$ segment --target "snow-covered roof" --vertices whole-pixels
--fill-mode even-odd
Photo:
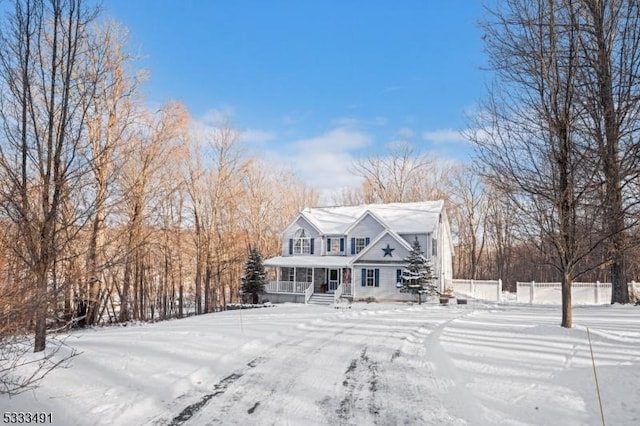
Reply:
[[[389,229],[399,234],[433,232],[438,223],[439,216],[443,209],[445,203],[441,200],[433,201],[406,203],[372,204],[366,204],[355,206],[308,208],[304,209],[301,214],[320,231],[326,235],[337,235],[342,234],[368,211],[374,214],[377,218],[381,219]]]

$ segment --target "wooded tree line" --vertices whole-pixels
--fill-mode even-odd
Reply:
[[[196,123],[179,103],[170,103],[150,112],[138,88],[143,75],[135,72],[124,28],[98,20],[99,13],[83,0],[19,0],[0,28],[0,323],[2,336],[35,331],[35,351],[44,350],[47,329],[73,325],[135,320],[147,321],[215,311],[237,297],[244,260],[250,243],[267,256],[278,253],[278,234],[290,218],[304,206],[317,204],[317,193],[300,182],[292,173],[245,154],[239,141],[240,134],[228,125],[206,126]]]
[[[364,180],[361,187],[337,194],[333,202],[340,205],[349,204],[391,202],[409,202],[444,198],[451,225],[454,243],[454,277],[468,279],[502,279],[505,290],[515,291],[516,281],[560,282],[563,277],[551,258],[555,249],[552,243],[540,232],[538,223],[529,216],[544,214],[534,206],[524,214],[512,198],[512,194],[505,192],[490,175],[483,175],[482,163],[467,164],[444,160],[406,145],[396,145],[383,155],[358,159],[355,165],[356,173]],[[609,251],[605,240],[600,237],[599,243],[581,261],[582,272],[579,276],[581,280],[611,282]],[[638,234],[640,230],[636,224],[627,229],[628,242],[626,249],[627,262],[625,271],[630,280],[640,277],[640,251],[638,247]],[[588,228],[582,228],[585,238],[595,230]],[[630,220],[637,222],[639,218],[636,212]]]
[[[492,185],[507,195],[522,218],[521,232],[544,253],[544,261],[556,269],[562,282],[563,312],[563,326],[571,327],[571,282],[605,264],[613,286],[612,301],[626,303],[629,299],[628,289],[630,249],[636,247],[640,200],[638,176],[640,165],[640,0],[508,0],[496,3],[483,27],[489,62],[495,73],[494,83],[476,127],[483,130],[472,137],[479,146],[480,160]]]
[[[214,311],[237,299],[244,261],[251,245],[266,258],[280,252],[279,232],[303,207],[318,205],[318,192],[299,181],[291,172],[244,153],[238,132],[229,125],[199,126],[182,106],[173,102],[152,111],[146,107],[139,86],[144,75],[135,71],[123,27],[97,20],[99,14],[82,0],[19,0],[0,29],[0,336],[35,331],[35,351],[44,350],[47,329],[68,326],[78,320],[84,324],[161,319]],[[407,145],[394,145],[387,155],[359,159],[353,167],[363,186],[336,194],[335,205],[446,199],[455,240],[454,275],[461,278],[502,279],[512,290],[516,280],[561,281],[566,284],[577,278],[616,282],[616,297],[622,302],[621,283],[638,276],[638,211],[638,66],[638,6],[635,0],[511,0],[500,3],[485,27],[487,45],[498,80],[470,137],[478,144],[480,161],[470,166],[440,160]]]

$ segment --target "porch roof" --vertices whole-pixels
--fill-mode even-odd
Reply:
[[[279,256],[267,259],[263,262],[264,266],[281,267],[295,267],[318,268],[329,268],[350,267],[353,257],[348,258],[343,256]]]

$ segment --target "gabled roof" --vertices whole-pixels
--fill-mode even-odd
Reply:
[[[379,236],[356,255],[353,259],[353,263],[357,262],[361,258],[365,256],[369,251],[373,249],[378,242],[388,235],[392,237],[399,245],[403,247],[408,251],[412,251],[412,246],[405,240],[396,233],[387,229],[386,231],[382,232]]]
[[[399,234],[432,232],[436,229],[440,215],[444,207],[444,203],[443,200],[431,201],[407,203],[367,204],[356,206],[325,207],[317,208],[306,208],[300,214],[322,233],[326,235],[338,235],[347,234],[347,230],[368,211],[389,229]]]
[[[284,230],[284,232],[294,225],[301,218],[311,225],[318,233],[318,234],[322,234],[323,233],[321,229],[311,220],[302,213],[299,213],[295,218]]]
[[[367,217],[370,217],[381,225],[383,229],[389,229],[384,220],[383,220],[374,213],[371,210],[367,209],[343,232],[348,235],[355,227]]]

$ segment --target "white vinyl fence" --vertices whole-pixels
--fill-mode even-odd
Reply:
[[[478,280],[456,279],[450,280],[450,285],[456,297],[465,296],[474,299],[496,302],[501,302],[502,298],[502,280]]]
[[[517,303],[542,304],[562,304],[561,291],[561,283],[557,282],[546,283],[528,282],[517,282]],[[611,283],[603,283],[597,282],[593,283],[579,282],[574,282],[572,285],[572,304],[579,305],[608,304],[611,300]],[[632,281],[628,284],[630,296],[640,292],[640,283]]]

